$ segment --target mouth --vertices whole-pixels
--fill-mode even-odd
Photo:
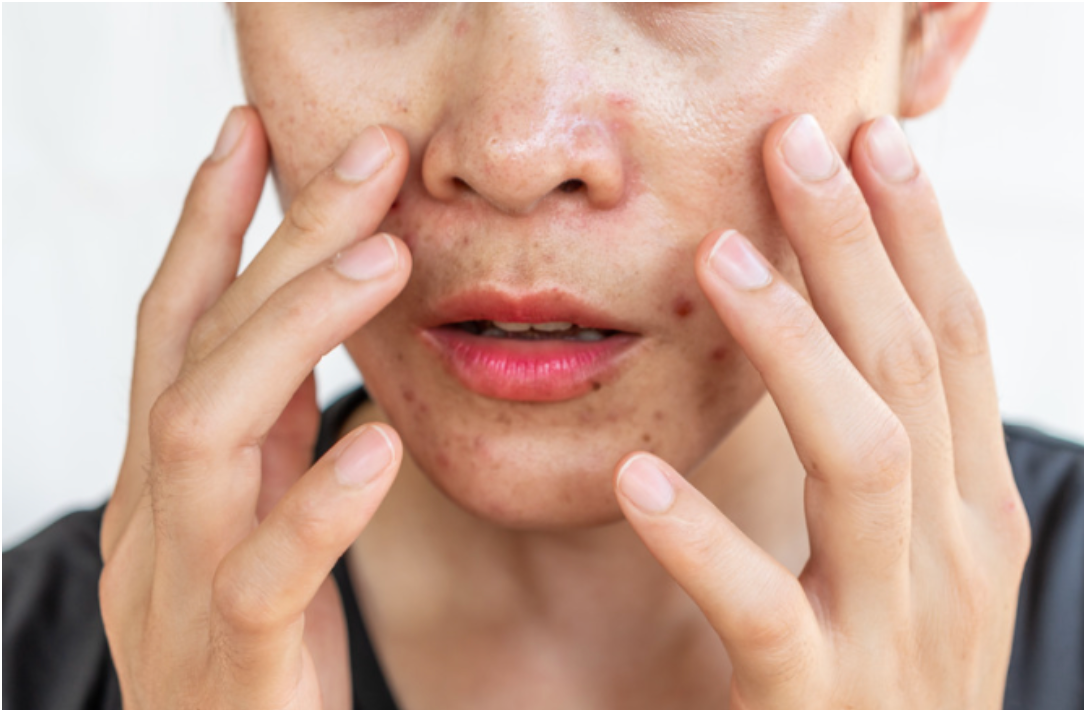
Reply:
[[[467,389],[489,398],[528,402],[554,402],[572,399],[596,392],[617,378],[621,365],[642,337],[618,319],[564,292],[514,295],[491,291],[475,291],[444,301],[435,308],[427,326],[420,330],[420,337],[436,354],[449,374]]]

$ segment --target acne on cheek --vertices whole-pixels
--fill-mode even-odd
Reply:
[[[695,309],[695,305],[691,299],[683,295],[674,299],[671,308],[672,312],[680,319],[684,319],[691,315]]]

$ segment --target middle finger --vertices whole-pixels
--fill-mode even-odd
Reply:
[[[774,124],[764,143],[764,160],[768,183],[786,232],[797,255],[810,297],[822,321],[851,361],[900,419],[911,441],[914,472],[914,507],[917,514],[944,516],[955,499],[951,431],[935,343],[926,324],[904,288],[885,251],[863,195],[835,149],[812,116],[802,115]]]
[[[396,133],[374,125],[365,129],[344,151],[333,166],[318,174],[293,201],[281,224],[265,246],[197,325],[189,344],[188,361],[199,361],[224,341],[282,285],[361,238],[371,235],[381,223],[397,194],[407,168],[409,152],[404,139]]]

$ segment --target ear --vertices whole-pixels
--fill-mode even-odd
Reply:
[[[900,116],[906,118],[921,116],[939,106],[945,98],[958,69],[973,44],[987,12],[988,3],[969,3],[940,2],[936,3],[921,3],[908,36],[903,74]]]

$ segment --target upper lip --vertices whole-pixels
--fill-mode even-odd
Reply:
[[[482,320],[523,323],[569,322],[585,328],[634,332],[633,326],[619,317],[609,313],[600,307],[592,304],[569,292],[559,288],[542,291],[516,293],[494,288],[478,288],[459,292],[438,301],[429,311],[423,321],[423,327],[429,328],[467,321]]]

